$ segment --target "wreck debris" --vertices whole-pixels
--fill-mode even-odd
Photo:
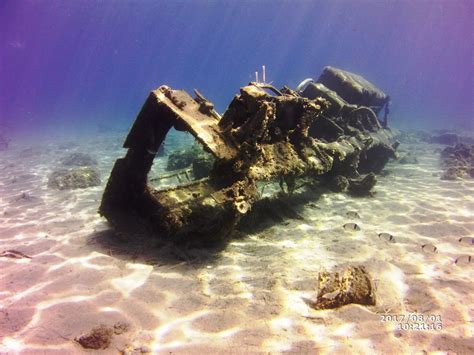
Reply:
[[[150,93],[125,141],[126,156],[116,161],[103,196],[99,211],[117,229],[132,233],[137,231],[159,235],[176,241],[201,242],[217,240],[228,234],[244,215],[248,214],[261,196],[257,183],[279,183],[282,195],[292,195],[296,189],[310,187],[309,181],[329,182],[340,177],[348,183],[345,187],[357,192],[370,190],[376,182],[374,173],[379,173],[387,161],[396,156],[391,133],[380,125],[377,114],[388,99],[386,95],[359,76],[328,67],[320,78],[321,83],[310,83],[301,95],[285,86],[281,91],[266,83],[252,83],[240,89],[239,95],[235,96],[225,113],[221,116],[213,112],[213,105],[197,91],[195,100],[185,92],[162,86]],[[193,158],[193,177],[200,180],[182,179],[179,186],[158,190],[148,185],[149,181],[158,181],[160,177],[147,179],[156,152],[171,128],[191,133],[204,150],[212,156],[213,163],[206,166],[211,169],[197,174],[199,163]]]
[[[187,182],[191,182],[192,170],[191,168],[185,168],[183,169],[175,170],[169,173],[170,174],[165,174],[152,178],[149,179],[149,182],[155,182],[167,179],[175,178],[177,179],[179,183],[183,183],[183,180]]]
[[[319,273],[318,282],[318,293],[315,301],[308,302],[311,307],[315,309],[334,309],[352,303],[364,305],[375,305],[376,303],[374,288],[372,284],[372,279],[363,266],[350,266],[338,272],[330,272],[323,270]]]

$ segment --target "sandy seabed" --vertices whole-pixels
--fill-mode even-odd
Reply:
[[[474,353],[473,327],[474,305],[473,264],[465,257],[473,254],[473,244],[458,241],[463,237],[474,237],[474,180],[442,181],[438,158],[440,145],[402,145],[400,149],[415,153],[419,164],[389,163],[385,169],[391,173],[379,178],[374,198],[355,198],[344,194],[328,193],[301,209],[304,220],[288,220],[230,242],[225,249],[215,253],[201,250],[153,249],[140,244],[120,241],[97,211],[104,187],[115,159],[126,153],[121,147],[124,135],[115,133],[73,138],[57,136],[13,143],[8,151],[0,152],[0,251],[14,249],[32,257],[17,259],[0,257],[0,354],[72,354],[90,352],[73,340],[99,325],[128,324],[127,331],[113,336],[111,344],[99,353],[228,353],[283,352],[316,354],[345,353],[375,354],[436,352],[465,354]],[[348,305],[334,310],[315,311],[303,300],[315,298],[319,270],[328,270],[350,264],[363,265],[373,277],[377,295],[377,306]],[[98,159],[102,180],[101,186],[85,189],[58,191],[47,187],[50,172],[60,166],[60,158],[74,152],[88,153]],[[361,231],[346,231],[342,226],[348,222],[357,222]],[[158,158],[154,173],[162,172],[167,158]],[[395,243],[377,237],[382,232],[393,234]],[[347,211],[357,211],[361,219],[348,218]],[[421,248],[431,243],[437,248]]]

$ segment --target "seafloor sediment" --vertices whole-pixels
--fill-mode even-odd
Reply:
[[[406,164],[391,161],[384,169],[389,173],[379,177],[374,198],[359,198],[328,192],[301,209],[302,220],[285,220],[248,236],[241,233],[221,251],[189,250],[120,241],[96,211],[113,162],[124,153],[120,148],[124,135],[115,133],[85,137],[52,138],[25,143],[12,142],[8,150],[0,153],[0,251],[17,250],[33,258],[0,258],[0,353],[79,353],[84,351],[76,340],[102,324],[109,327],[126,324],[120,332],[114,332],[104,353],[152,351],[156,353],[272,352],[321,353],[348,352],[371,353],[412,353],[424,351],[474,353],[473,331],[474,304],[473,267],[463,256],[472,255],[473,245],[468,242],[474,235],[474,179],[448,181],[439,179],[443,172],[439,162],[440,145],[431,144],[400,145],[401,153],[412,152],[417,161]],[[315,300],[318,271],[349,265],[364,265],[374,279],[377,302],[375,306],[348,305],[337,309],[315,311],[305,300]],[[102,178],[100,186],[74,190],[57,190],[48,187],[48,176],[61,165],[61,159],[71,153],[90,153],[96,160]],[[164,172],[166,157],[159,157],[153,172]],[[358,223],[360,231],[346,231],[342,226],[350,222]],[[393,235],[395,242],[377,236],[381,232]],[[423,330],[423,323],[438,325],[434,330]],[[358,217],[348,211],[357,211]]]

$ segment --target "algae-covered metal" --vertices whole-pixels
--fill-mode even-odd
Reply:
[[[330,180],[337,177],[345,177],[349,183],[362,179],[359,173],[378,172],[394,153],[389,132],[381,127],[373,108],[345,102],[334,90],[330,95],[308,95],[309,85],[302,95],[286,87],[279,90],[265,84],[252,83],[240,89],[240,94],[235,97],[222,117],[215,111],[213,105],[197,91],[195,100],[186,92],[162,86],[150,93],[123,145],[128,149],[126,156],[117,160],[104,193],[99,212],[119,230],[126,233],[146,233],[173,239],[200,242],[218,239],[229,233],[243,215],[250,213],[253,203],[261,197],[256,185],[260,181],[277,181],[286,186],[286,193],[291,194],[294,190],[298,179]],[[192,134],[205,150],[214,156],[215,161],[209,177],[167,189],[158,190],[147,184],[147,177],[157,151],[172,127],[179,131],[186,131]],[[334,110],[335,105],[340,105],[339,110]]]

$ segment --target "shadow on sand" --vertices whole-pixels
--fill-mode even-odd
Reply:
[[[273,198],[264,198],[254,204],[251,212],[244,216],[230,235],[213,244],[203,246],[194,244],[177,243],[155,236],[145,234],[132,236],[115,232],[112,228],[92,234],[88,240],[88,245],[92,246],[97,251],[124,260],[143,263],[159,267],[165,265],[187,265],[198,268],[208,265],[217,261],[220,257],[221,252],[226,249],[231,240],[244,239],[250,234],[254,234],[262,232],[266,229],[278,224],[287,224],[290,219],[304,220],[303,214],[305,206],[312,208],[318,208],[316,202],[325,190],[317,189],[306,189],[290,196],[281,194]]]

